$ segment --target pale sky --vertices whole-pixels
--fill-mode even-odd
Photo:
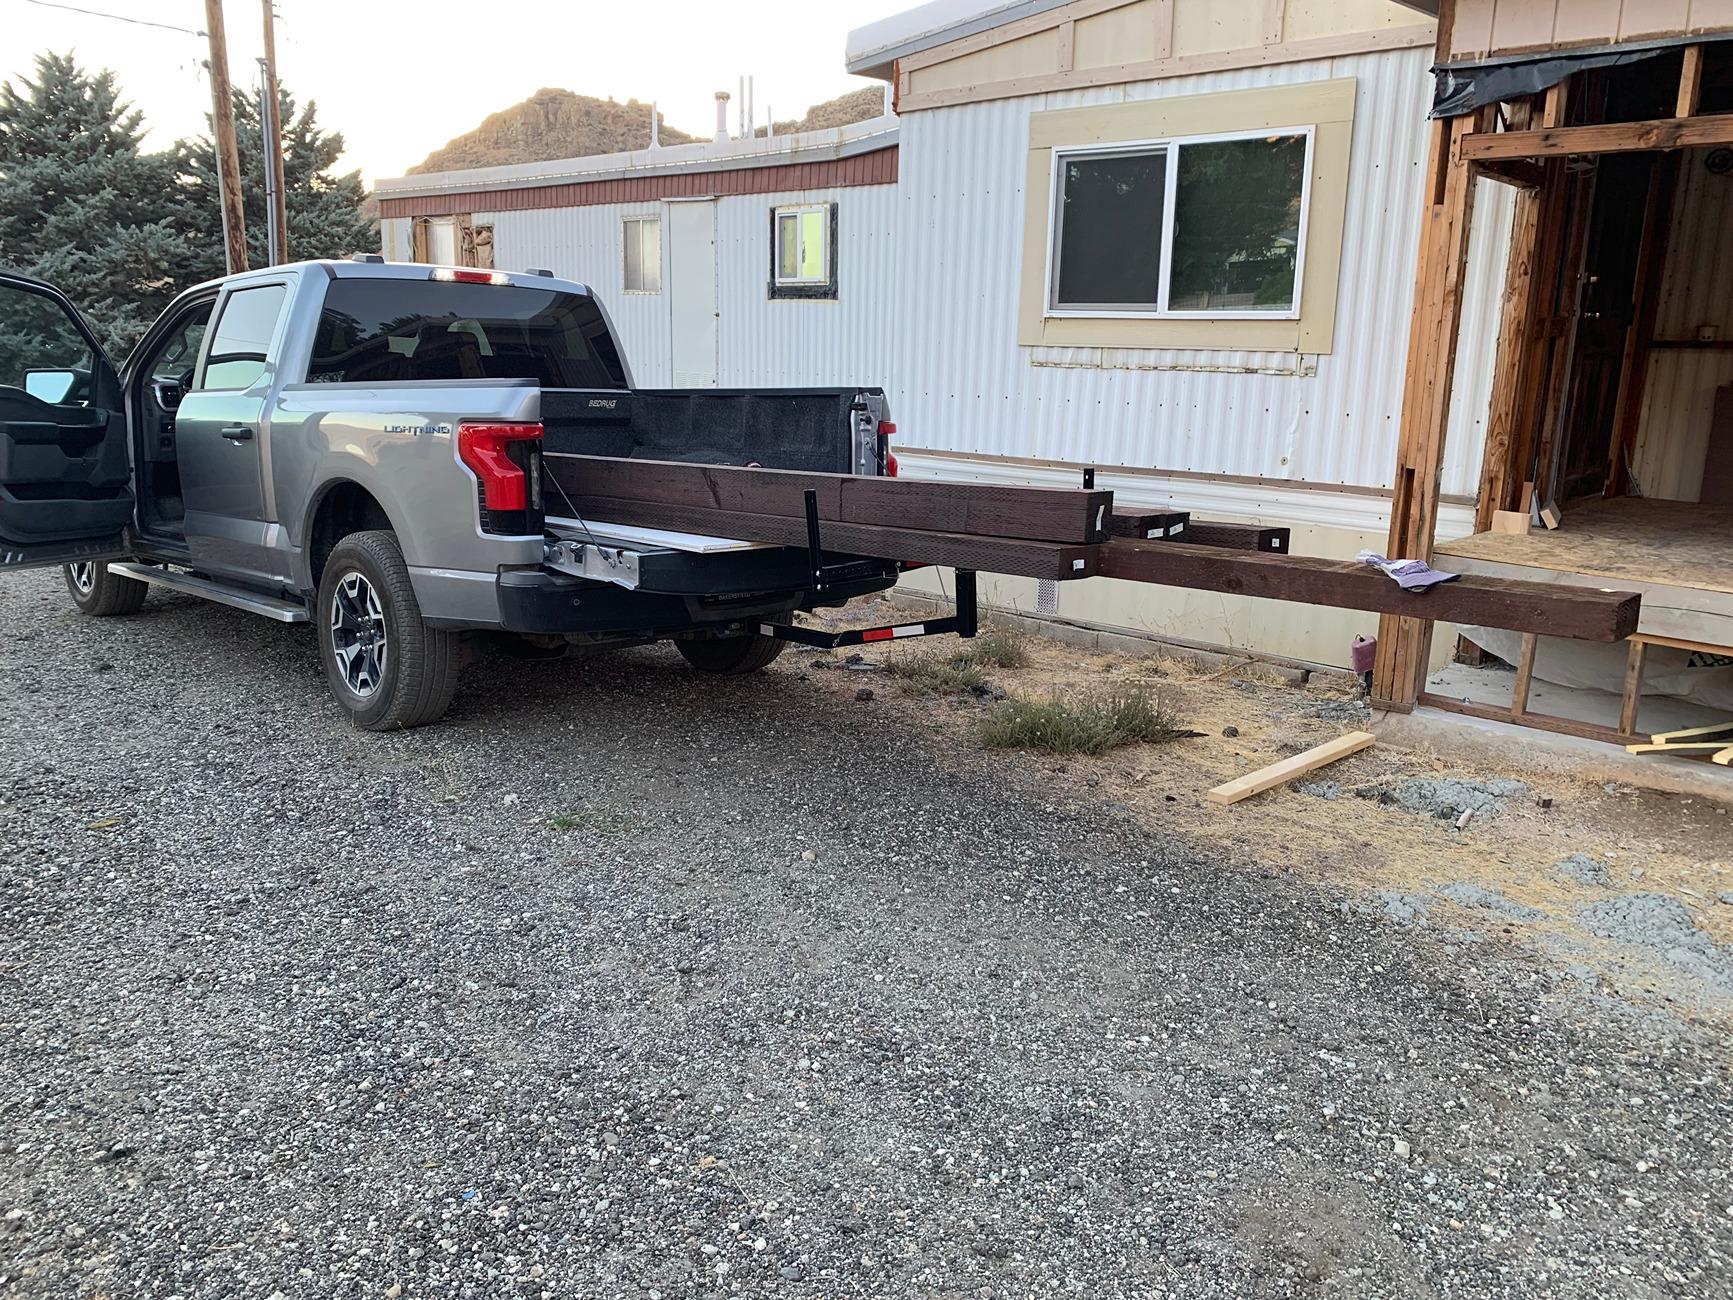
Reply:
[[[279,77],[300,103],[316,99],[321,126],[342,131],[349,146],[343,168],[359,167],[369,181],[400,174],[445,142],[546,85],[604,98],[657,100],[667,124],[703,137],[714,130],[714,91],[737,94],[740,75],[755,77],[756,119],[798,117],[809,105],[876,82],[849,76],[843,66],[847,31],[914,6],[915,0],[454,0],[276,0]],[[205,38],[14,0],[0,0],[0,80],[29,72],[40,50],[74,51],[82,66],[113,69],[126,95],[145,113],[153,148],[202,131],[210,107]],[[231,78],[254,84],[261,47],[261,0],[225,0]],[[64,0],[72,6],[203,31],[204,0]]]

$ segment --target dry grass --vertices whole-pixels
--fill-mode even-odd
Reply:
[[[985,693],[990,687],[982,668],[1013,669],[1027,666],[1031,661],[1026,636],[1003,626],[988,627],[973,639],[946,648],[904,652],[892,655],[883,663],[883,670],[912,692],[926,694]]]
[[[1089,695],[1075,702],[1055,694],[1046,698],[1016,697],[999,704],[978,726],[982,742],[992,748],[1028,748],[1061,755],[1086,754],[1097,755],[1135,743],[1160,743],[1198,734],[1181,728],[1171,711],[1160,701],[1143,692],[1125,687],[1113,691]]]

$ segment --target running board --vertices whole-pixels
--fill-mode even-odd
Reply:
[[[304,604],[265,595],[226,585],[213,580],[161,567],[117,560],[107,565],[110,573],[189,594],[285,623],[302,623],[310,620]]]

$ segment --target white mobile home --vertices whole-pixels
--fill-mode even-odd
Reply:
[[[1292,526],[1295,553],[1343,557],[1383,547],[1388,529],[1418,236],[1435,26],[1428,16],[1389,0],[1024,0],[971,15],[969,6],[944,0],[853,33],[849,70],[894,82],[900,126],[897,336],[888,373],[903,471],[1041,484],[1075,482],[1085,466],[1123,502],[1189,509],[1201,517]],[[1376,618],[1344,611],[1096,580],[1050,590],[1060,617],[1342,665],[1353,633],[1375,631]],[[1444,527],[1470,530],[1492,350],[1465,336],[1441,492]],[[1511,202],[1490,188],[1473,230],[1464,331],[1495,329]],[[1031,610],[1039,599],[1034,584],[1004,580],[989,598]]]
[[[880,385],[889,376],[898,146],[896,119],[882,118],[822,132],[674,146],[546,163],[409,176],[380,182],[381,240],[387,258],[521,270],[542,266],[591,285],[621,336],[636,383],[650,387]]]

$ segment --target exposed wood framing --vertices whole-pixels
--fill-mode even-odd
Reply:
[[[1525,131],[1488,132],[1463,142],[1463,156],[1471,162],[1578,155],[1587,156],[1733,144],[1733,113],[1696,117],[1548,128]]]
[[[1492,122],[1490,108],[1474,115],[1434,121],[1426,175],[1426,196],[1411,324],[1388,553],[1393,558],[1428,560],[1432,557],[1446,432],[1460,323],[1474,184],[1474,172],[1463,160],[1463,145]],[[1381,619],[1372,693],[1377,706],[1411,711],[1419,693],[1429,651],[1432,624],[1429,620],[1388,614]]]
[[[1576,330],[1584,287],[1583,272],[1597,173],[1588,171],[1563,173],[1558,187],[1564,191],[1561,214],[1554,224],[1561,243],[1556,262],[1555,311],[1543,323],[1543,337],[1546,343],[1546,367],[1532,430],[1535,445],[1525,466],[1532,464],[1532,478],[1544,504],[1551,504],[1556,478],[1556,464],[1574,359]]]
[[[1527,440],[1517,437],[1518,422],[1524,418],[1523,398],[1528,372],[1534,363],[1533,329],[1537,314],[1537,291],[1549,277],[1537,273],[1536,259],[1542,242],[1541,216],[1550,195],[1525,193],[1517,197],[1502,300],[1500,324],[1475,525],[1475,532],[1488,530],[1495,512],[1510,508],[1524,475],[1515,462],[1518,445]]]
[[[1694,116],[1698,110],[1702,82],[1704,47],[1700,45],[1686,46],[1684,52],[1676,105],[1676,118],[1688,118]]]
[[[1622,357],[1609,455],[1609,469],[1604,496],[1623,496],[1630,486],[1629,459],[1637,439],[1659,299],[1659,280],[1667,258],[1673,202],[1679,178],[1679,155],[1670,155],[1654,159],[1638,253],[1633,295],[1636,311],[1627,333]]]

